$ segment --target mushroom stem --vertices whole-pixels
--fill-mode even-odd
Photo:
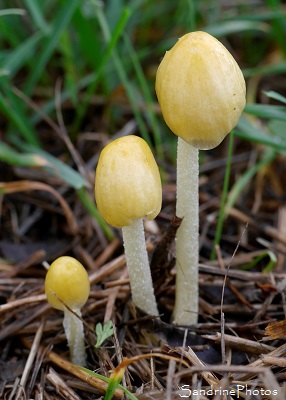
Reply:
[[[63,324],[67,339],[70,351],[70,355],[72,363],[81,366],[86,366],[86,355],[84,337],[84,329],[83,324],[80,318],[81,314],[80,309],[72,309],[78,316],[78,317],[71,312],[65,307],[64,310],[64,317]]]
[[[183,220],[177,232],[176,243],[176,296],[174,312],[174,323],[180,325],[187,325],[196,324],[198,319],[198,266],[199,244],[199,195],[198,191],[199,183],[199,161],[198,157],[199,153],[198,149],[190,145],[179,137],[178,139],[177,160],[177,192],[176,215]]]
[[[158,316],[159,315],[156,303],[153,287],[145,241],[143,222],[142,218],[134,219],[131,225],[122,228],[124,246],[128,271],[130,279],[132,298],[136,306],[145,312],[150,315]]]

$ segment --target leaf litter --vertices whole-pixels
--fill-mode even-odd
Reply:
[[[100,229],[83,208],[75,194],[68,190],[63,191],[64,182],[55,189],[37,181],[17,181],[17,170],[10,166],[9,171],[16,183],[2,182],[2,227],[6,234],[1,234],[0,247],[3,258],[0,263],[1,367],[1,398],[19,399],[23,396],[40,399],[70,398],[75,399],[102,399],[108,384],[70,363],[66,341],[61,325],[63,315],[47,306],[43,289],[45,274],[44,261],[49,263],[57,256],[69,253],[79,258],[87,267],[92,285],[90,298],[83,311],[88,357],[88,369],[106,377],[126,359],[138,359],[127,366],[122,384],[139,399],[158,399],[187,397],[223,399],[227,398],[284,399],[286,394],[284,385],[286,360],[285,327],[285,238],[282,227],[277,224],[277,215],[269,212],[276,209],[281,213],[284,206],[272,185],[272,195],[263,192],[260,207],[254,215],[243,204],[230,210],[224,226],[224,234],[214,262],[208,260],[216,222],[210,221],[210,215],[218,211],[219,197],[210,183],[222,179],[221,166],[201,180],[201,201],[200,312],[199,324],[188,328],[171,325],[174,298],[175,268],[174,236],[180,221],[174,219],[175,183],[171,179],[164,189],[163,209],[156,222],[159,233],[147,232],[147,242],[161,318],[154,319],[137,310],[131,301],[128,279],[120,234],[109,243],[93,235]],[[95,325],[113,321],[115,335],[108,335],[103,344],[96,349]],[[265,247],[280,259],[269,272],[263,272],[269,260]],[[56,197],[50,199],[51,209],[43,202],[38,202],[46,190]],[[247,203],[257,196],[256,187],[248,189]],[[20,229],[26,218],[31,218],[29,228],[22,235]],[[124,392],[117,388],[113,398],[123,398]],[[28,193],[23,202],[19,192],[23,190]],[[42,212],[38,219],[34,213],[38,206]],[[140,355],[154,353],[153,357],[141,359]],[[171,356],[171,360],[158,357],[156,354]]]

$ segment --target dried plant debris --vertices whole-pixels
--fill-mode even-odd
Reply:
[[[129,292],[124,281],[118,292],[113,318],[116,329],[117,345],[121,355],[131,358],[151,351],[172,356],[175,360],[174,371],[170,373],[170,362],[159,357],[132,362],[128,367],[128,388],[139,399],[157,398],[166,399],[168,387],[170,398],[201,396],[200,398],[222,398],[227,394],[233,398],[241,399],[249,396],[259,399],[283,399],[283,369],[286,365],[286,351],[285,344],[276,341],[282,337],[270,338],[271,342],[266,344],[261,341],[269,331],[268,321],[278,312],[282,313],[281,304],[274,302],[274,298],[258,321],[252,322],[260,308],[264,306],[265,298],[258,289],[256,282],[267,281],[268,277],[259,273],[249,272],[255,279],[251,281],[237,269],[230,269],[229,279],[252,303],[251,310],[238,296],[232,306],[234,292],[226,292],[224,310],[226,317],[225,333],[223,337],[227,358],[227,365],[222,365],[220,348],[222,337],[220,332],[219,305],[212,304],[213,314],[202,314],[199,324],[190,329],[174,326],[162,318],[153,320],[136,310],[129,299]],[[23,384],[25,393],[37,393],[41,384],[47,399],[59,396],[80,399],[93,399],[95,394],[103,396],[107,388],[107,384],[98,378],[93,377],[67,361],[69,353],[61,326],[61,315],[47,306],[42,295],[43,278],[26,280],[24,291],[20,288],[18,274],[9,281],[10,298],[18,288],[21,298],[0,307],[1,318],[2,360],[3,366],[1,374],[3,395],[13,389],[23,374],[27,359],[31,358],[32,340],[34,344],[40,325],[40,316],[44,322],[40,339],[34,347],[34,354],[27,380]],[[96,339],[93,328],[103,317],[109,290],[100,290],[97,283],[91,288],[91,296],[83,316],[85,322],[86,344],[88,355],[88,368],[106,376],[122,359],[114,352],[115,337],[110,335],[99,349],[95,349]],[[210,266],[211,274],[206,267],[201,270],[201,278],[210,289],[222,286],[224,277],[217,266]],[[102,275],[101,284],[118,280],[118,270],[114,269],[109,275]],[[118,388],[113,398],[122,398],[123,394]],[[256,290],[256,297],[249,297],[249,290]],[[0,279],[0,288],[5,281],[5,277]],[[279,283],[280,275],[273,274]],[[248,282],[243,290],[241,284]],[[106,263],[102,270],[109,267]],[[16,346],[21,340],[21,347]],[[142,381],[145,387],[142,392]],[[120,268],[126,268],[123,263]],[[97,304],[96,309],[91,306]],[[276,373],[270,373],[270,369]]]
[[[265,333],[269,338],[269,340],[280,339],[285,339],[286,337],[286,321],[284,318],[284,320],[276,322],[272,322],[267,325],[265,329]]]
[[[175,259],[174,255],[171,250],[175,239],[176,233],[183,219],[175,216],[170,223],[165,232],[161,237],[159,241],[156,245],[153,252],[150,265],[153,283],[155,293],[158,299],[158,294],[163,290],[161,286],[167,285],[171,278],[171,270],[175,264]]]
[[[84,214],[78,199],[70,196],[70,207],[81,230],[74,232],[69,230],[65,216],[60,214],[53,216],[53,231],[48,227],[50,233],[54,232],[54,248],[52,237],[45,241],[40,227],[34,219],[33,235],[21,244],[17,255],[17,243],[2,240],[2,259],[0,263],[0,323],[1,371],[0,398],[20,399],[24,394],[27,398],[48,399],[67,398],[89,400],[104,398],[108,385],[106,381],[112,371],[126,359],[126,370],[121,383],[113,395],[113,399],[122,399],[126,394],[122,387],[139,399],[176,399],[180,397],[207,399],[272,399],[285,399],[284,385],[286,360],[284,298],[286,283],[284,271],[273,266],[270,272],[264,271],[271,260],[268,252],[276,252],[276,247],[265,250],[251,236],[257,231],[262,232],[253,220],[241,242],[240,237],[245,227],[245,219],[238,213],[226,224],[221,246],[221,260],[209,261],[209,242],[212,238],[209,222],[203,212],[201,226],[206,236],[202,243],[199,269],[200,311],[199,322],[190,327],[172,325],[172,316],[175,289],[174,246],[176,231],[180,224],[180,219],[172,218],[173,208],[159,216],[157,233],[146,239],[150,253],[153,278],[160,316],[154,319],[135,307],[131,300],[129,282],[124,255],[119,237],[108,242],[91,234],[94,229],[85,215],[86,224],[82,224],[80,217]],[[91,284],[91,292],[87,304],[82,308],[87,356],[87,369],[98,375],[91,375],[69,361],[69,351],[62,326],[62,314],[48,305],[44,294],[45,264],[66,253],[78,257],[87,268]],[[175,185],[168,185],[164,192],[165,203],[171,205],[175,202]],[[96,326],[103,326],[111,327],[100,346],[96,347],[99,332],[95,330]],[[279,252],[284,242],[276,235],[268,237],[268,243],[273,237],[273,246],[279,243]],[[13,220],[4,215],[7,229],[13,232]],[[233,258],[234,248],[240,241],[240,247]],[[224,299],[221,305],[222,288],[225,283]],[[201,188],[203,196],[208,187],[207,184]],[[221,323],[222,311],[224,315],[224,332]],[[223,347],[226,357],[221,356]],[[273,222],[272,234],[276,230]],[[150,353],[155,355],[142,358]]]
[[[44,240],[40,225],[33,219],[33,234],[28,241],[22,240],[17,254],[17,243],[2,240],[2,259],[0,263],[0,325],[1,369],[0,398],[20,399],[24,394],[27,398],[48,399],[66,398],[88,400],[104,398],[108,385],[106,380],[113,370],[125,360],[126,368],[121,384],[113,394],[113,399],[123,399],[126,394],[125,389],[138,399],[177,399],[181,397],[211,399],[282,399],[286,396],[284,386],[286,361],[284,298],[286,283],[284,270],[273,266],[270,272],[263,271],[272,262],[268,252],[276,252],[276,247],[265,250],[251,236],[260,231],[261,219],[257,227],[253,219],[241,243],[240,236],[245,227],[245,219],[238,213],[226,224],[221,246],[221,259],[209,262],[209,242],[213,238],[207,217],[202,213],[202,227],[205,237],[202,243],[199,269],[200,309],[199,323],[189,327],[172,325],[175,286],[174,249],[176,231],[180,224],[180,219],[172,218],[173,208],[159,216],[157,233],[146,239],[150,254],[153,278],[160,316],[154,319],[135,307],[131,300],[129,282],[124,255],[119,237],[108,242],[91,234],[94,229],[86,215],[84,225],[80,217],[84,214],[78,199],[70,196],[70,207],[81,229],[77,232],[69,231],[65,215],[53,215],[53,231],[48,227],[50,233],[54,232],[54,248],[52,238]],[[87,371],[69,362],[69,351],[62,326],[62,314],[48,305],[44,294],[45,264],[66,253],[79,258],[88,271],[91,284],[91,292],[87,304],[82,308],[87,356]],[[100,346],[96,347],[99,332],[94,329],[106,323],[111,327]],[[175,200],[175,185],[168,185],[164,192],[165,202],[171,206]],[[273,238],[273,246],[279,243],[279,253],[283,244],[278,233],[267,238]],[[13,233],[13,221],[5,216],[6,227]],[[239,241],[240,245],[234,257],[232,252]],[[222,288],[225,283],[224,299],[221,305]],[[223,332],[221,321],[222,311],[224,315]],[[208,186],[202,186],[202,197]],[[88,370],[97,373],[91,376]],[[276,230],[273,222],[272,234]],[[212,195],[208,192],[209,202]]]

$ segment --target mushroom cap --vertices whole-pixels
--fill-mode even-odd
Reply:
[[[155,89],[165,122],[174,133],[190,144],[200,149],[210,149],[216,147],[236,125],[245,106],[246,87],[243,75],[237,63],[227,49],[216,39],[207,33],[198,31],[187,34],[180,38],[170,51],[167,51],[157,71]]]
[[[145,216],[150,220],[154,219],[160,211],[162,202],[162,186],[158,167],[151,151],[147,143],[142,138],[132,135],[119,138],[109,143],[102,151],[100,155],[96,171],[95,186],[95,197],[98,209],[105,220],[112,226],[119,228],[130,225],[134,219],[141,218]]]
[[[45,281],[45,292],[49,303],[52,307],[60,310],[64,310],[64,304],[57,299],[61,300],[72,309],[80,309],[86,302],[89,296],[90,288],[90,284],[87,272],[86,271],[82,264],[72,257],[64,256],[55,260],[51,265],[47,273]]]

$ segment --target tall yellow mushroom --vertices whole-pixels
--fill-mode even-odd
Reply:
[[[193,32],[185,35],[167,52],[159,66],[156,77],[156,92],[165,122],[178,138],[177,163],[177,198],[176,213],[178,217],[183,217],[183,221],[177,233],[176,248],[176,296],[174,314],[174,323],[181,325],[190,325],[196,323],[198,318],[198,232],[199,228],[198,209],[198,149],[205,150],[218,146],[225,137],[236,125],[244,108],[246,90],[244,78],[238,65],[226,48],[216,39],[207,33],[203,32]]]
[[[95,197],[98,209],[105,220],[114,227],[122,228],[124,246],[133,301],[137,306],[148,314],[158,316],[158,311],[154,294],[145,241],[143,222],[142,218],[146,216],[150,220],[154,219],[160,211],[162,200],[162,187],[158,167],[149,146],[142,138],[131,135],[114,140],[108,144],[101,152],[96,171],[95,186]]]

